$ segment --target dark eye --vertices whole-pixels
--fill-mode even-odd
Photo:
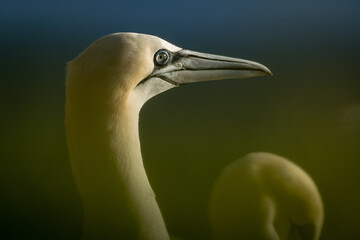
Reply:
[[[154,56],[154,61],[156,65],[164,65],[169,61],[170,57],[169,53],[165,50],[160,50],[156,52]]]

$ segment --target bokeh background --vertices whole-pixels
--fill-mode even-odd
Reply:
[[[1,149],[0,154],[0,239],[80,239],[82,232],[82,206],[70,169],[64,131],[65,63],[75,57],[93,41],[106,34],[122,31],[140,32],[156,35],[187,49],[249,59],[263,63],[273,71],[274,76],[240,80],[218,81],[189,85],[167,92],[149,101],[141,111],[140,132],[145,166],[170,232],[186,239],[210,239],[210,234],[207,216],[207,206],[212,184],[224,166],[244,154],[254,151],[267,151],[285,156],[305,169],[317,183],[325,204],[325,221],[321,239],[360,239],[360,76],[360,1],[321,0],[317,1],[209,1],[49,1],[1,0],[0,5],[0,67],[1,71],[0,102]]]

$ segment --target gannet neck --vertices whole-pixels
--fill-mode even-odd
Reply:
[[[143,164],[140,147],[138,128],[139,112],[142,105],[132,94],[122,94],[114,90],[110,97],[101,96],[105,93],[90,84],[84,86],[72,81],[72,85],[67,87],[66,112],[66,122],[67,138],[70,157],[72,167],[84,207],[84,239],[105,239],[109,238],[134,239],[169,239],[167,231],[153,192],[148,180]]]

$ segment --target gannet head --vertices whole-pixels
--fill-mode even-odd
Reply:
[[[95,94],[109,95],[126,101],[135,98],[140,107],[150,98],[169,89],[189,83],[210,80],[214,80],[236,78],[244,78],[271,74],[270,70],[258,63],[241,59],[220,56],[186,50],[173,45],[164,40],[154,36],[144,34],[130,33],[114,33],[98,39],[69,64],[68,69],[67,84],[68,88],[80,84],[77,89],[81,88],[83,91],[98,92]]]

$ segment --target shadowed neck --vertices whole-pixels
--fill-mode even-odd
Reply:
[[[165,225],[143,165],[139,140],[138,125],[140,105],[129,101],[106,103],[100,104],[99,98],[84,98],[87,102],[82,101],[80,96],[68,90],[67,94],[66,115],[66,127],[68,146],[72,168],[83,203],[84,209],[84,239],[169,239]]]

